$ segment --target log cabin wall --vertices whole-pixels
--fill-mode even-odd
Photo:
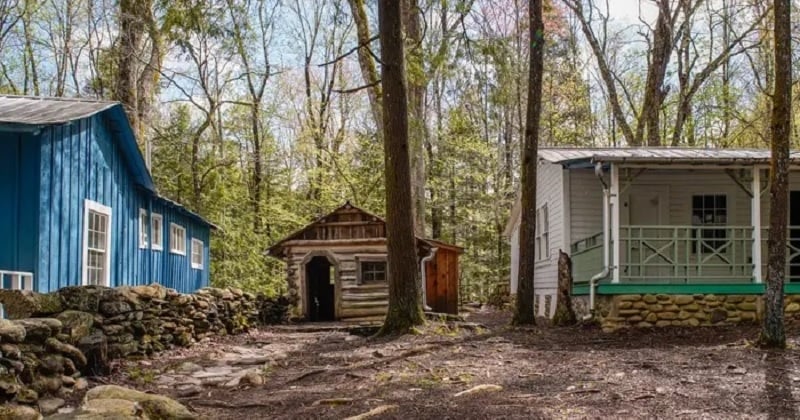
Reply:
[[[314,294],[315,303],[310,297],[309,284],[319,284],[309,278],[320,274],[320,265],[330,264],[330,270],[327,274],[331,282],[334,295],[334,310],[331,319],[356,322],[382,321],[388,309],[388,283],[386,279],[385,263],[387,256],[385,221],[379,217],[346,203],[346,204],[275,244],[269,250],[269,255],[283,259],[287,262],[288,293],[293,302],[293,317],[300,319],[314,319],[320,312],[319,294]],[[420,258],[427,256],[434,247],[438,249],[436,257],[426,263],[427,289],[432,282],[436,284],[431,295],[437,303],[435,308],[442,308],[441,312],[458,313],[458,256],[463,249],[437,241],[418,239],[418,247]]]
[[[287,244],[289,248],[287,253],[288,279],[290,294],[296,297],[293,315],[299,318],[308,318],[310,305],[307,288],[308,283],[306,264],[315,256],[324,255],[332,263],[335,286],[335,318],[339,320],[358,322],[371,321],[381,321],[385,316],[388,306],[388,284],[385,280],[365,282],[359,281],[359,264],[368,261],[386,261],[386,243],[384,238],[376,241],[352,241],[335,243],[318,241],[297,241],[293,244]]]

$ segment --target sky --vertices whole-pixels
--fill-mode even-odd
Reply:
[[[657,14],[657,8],[651,1],[645,0],[608,0],[610,12],[613,17],[621,21],[628,21],[632,23],[636,23],[639,22],[639,15],[641,10],[642,17],[648,21],[654,21]]]

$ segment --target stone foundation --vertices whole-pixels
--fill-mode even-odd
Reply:
[[[723,295],[705,294],[683,295],[658,294],[596,295],[596,316],[605,332],[610,332],[624,328],[639,327],[643,328],[654,327],[682,326],[687,327],[724,325],[755,324],[761,322],[764,311],[763,297],[759,295]],[[785,297],[786,322],[800,321],[800,295],[790,295]],[[576,313],[580,317],[588,313],[588,296],[577,296],[572,299]]]
[[[147,286],[110,288],[97,286],[69,287],[47,294],[24,291],[0,290],[0,300],[12,321],[0,319],[0,403],[12,402],[35,405],[41,397],[63,398],[72,390],[81,374],[100,375],[108,374],[110,360],[135,356],[147,356],[167,348],[186,346],[209,336],[243,333],[255,325],[281,323],[287,318],[288,302],[285,298],[272,299],[232,289],[203,288],[194,294],[182,294],[156,284]]]

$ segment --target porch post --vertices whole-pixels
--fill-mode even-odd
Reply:
[[[615,163],[611,164],[610,196],[611,224],[612,258],[612,268],[613,270],[612,283],[620,283],[620,277],[620,201],[619,166]]]
[[[760,169],[757,165],[752,168],[752,179],[751,218],[751,225],[753,228],[753,232],[752,236],[753,240],[752,250],[753,272],[753,283],[762,283],[762,270],[761,263],[762,259],[761,246],[762,248],[761,215],[761,198]]]

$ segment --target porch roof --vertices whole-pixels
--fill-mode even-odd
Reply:
[[[728,149],[653,147],[642,147],[640,148],[541,148],[538,154],[540,159],[552,163],[560,164],[566,167],[585,167],[598,163],[633,163],[662,165],[677,164],[702,165],[742,165],[769,164],[771,153],[766,149]],[[800,165],[800,151],[791,151],[790,156],[790,163]]]

